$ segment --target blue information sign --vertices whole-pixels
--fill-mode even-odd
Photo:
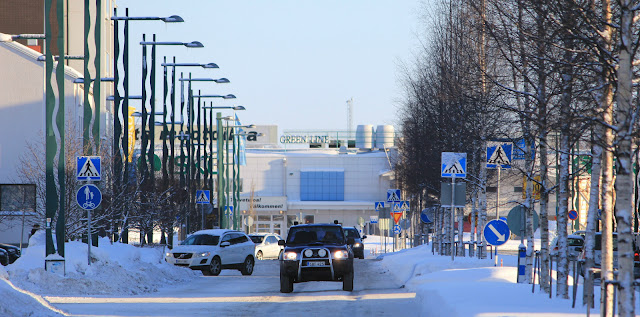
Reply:
[[[101,180],[101,156],[78,156],[76,162],[76,170],[77,180],[84,181],[97,181]]]
[[[485,240],[489,244],[495,246],[499,246],[505,244],[509,238],[510,234],[510,231],[507,223],[501,220],[494,219],[488,222],[483,229],[483,233]]]
[[[209,204],[210,202],[210,191],[208,190],[196,190],[196,204]]]
[[[77,204],[82,208],[86,210],[92,210],[98,207],[102,200],[102,196],[99,188],[92,184],[86,184],[78,189],[76,196]]]
[[[402,230],[401,226],[399,224],[395,224],[393,228],[394,233],[396,234],[400,234]]]
[[[385,207],[385,202],[381,201],[377,201],[379,202],[375,202],[375,210],[378,211],[383,208]]]

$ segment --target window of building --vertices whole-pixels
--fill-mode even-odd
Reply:
[[[300,196],[302,201],[344,201],[344,171],[300,171]]]

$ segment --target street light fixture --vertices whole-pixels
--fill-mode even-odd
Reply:
[[[129,96],[129,21],[162,21],[165,23],[175,23],[184,22],[183,18],[177,15],[173,15],[166,17],[130,17],[128,7],[125,11],[125,16],[117,16],[117,8],[113,8],[114,15],[110,18],[114,23],[114,60],[113,64],[114,74],[114,142],[113,146],[114,158],[114,170],[115,186],[119,189],[121,180],[124,180],[125,192],[129,185],[128,174],[129,176],[129,166],[128,162],[129,154],[129,99],[134,99]],[[119,31],[118,27],[119,21],[123,21],[124,25],[123,61],[124,76],[123,83],[124,96],[121,98],[118,87],[120,82],[118,62],[120,50]],[[122,230],[121,242],[128,243],[128,231]],[[120,110],[122,117],[122,123],[120,123],[118,113]],[[128,225],[123,223],[123,229]],[[119,106],[122,99],[122,108]]]
[[[19,39],[46,39],[45,34],[18,34],[14,35],[10,34],[0,33],[0,42],[12,42]]]
[[[162,63],[161,66],[166,67],[201,67],[206,69],[219,68],[218,64],[212,63],[203,64],[197,63],[177,63],[173,62],[175,63]]]

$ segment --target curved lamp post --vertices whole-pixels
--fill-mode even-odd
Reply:
[[[129,16],[129,10],[125,8],[125,16],[117,16],[117,8],[114,8],[114,14],[111,18],[114,24],[114,59],[113,63],[114,75],[114,137],[113,143],[114,163],[114,181],[117,188],[121,187],[121,181],[125,185],[124,190],[127,190],[129,183],[129,167],[128,160],[130,155],[129,146],[129,99],[133,99],[129,96],[129,21],[161,21],[165,23],[179,23],[185,21],[180,16],[174,15],[166,17],[133,17]],[[124,94],[122,99],[119,91],[120,80],[118,62],[120,54],[119,27],[119,21],[124,22],[123,62],[124,76],[122,83]],[[122,234],[121,241],[128,244],[128,231],[122,229]],[[119,119],[118,112],[121,112],[122,118],[122,124]],[[122,223],[123,227],[126,227],[126,223]],[[122,100],[122,107],[119,105]]]

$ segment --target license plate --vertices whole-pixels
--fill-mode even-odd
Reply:
[[[307,261],[307,266],[324,266],[325,264],[325,262],[321,261],[309,261],[308,263]]]
[[[188,261],[190,260],[182,259],[176,259],[176,263],[179,264],[188,264]]]

